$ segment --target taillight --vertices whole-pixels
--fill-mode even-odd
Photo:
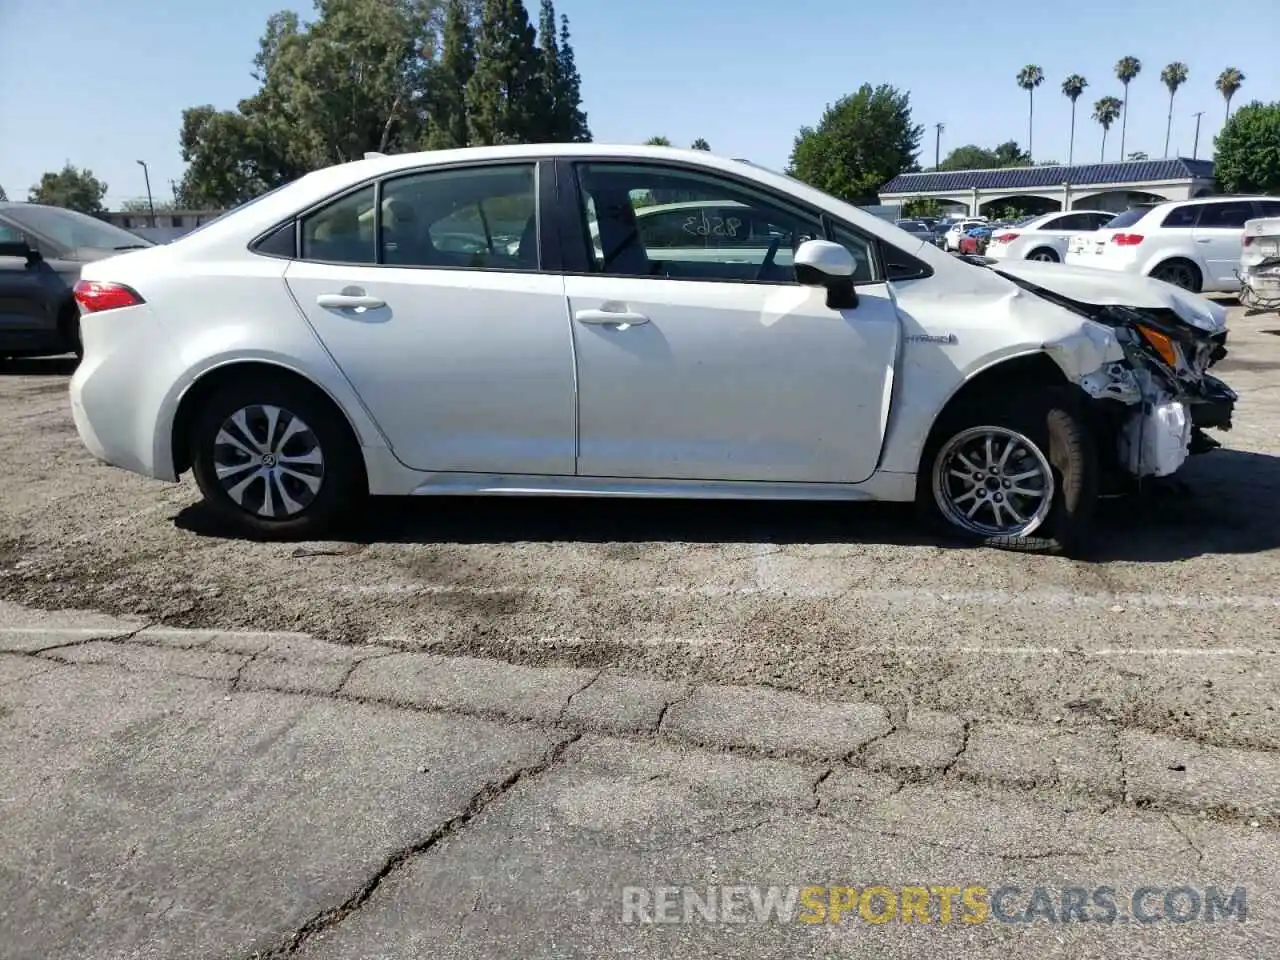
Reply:
[[[1140,244],[1143,240],[1144,236],[1140,234],[1124,233],[1116,233],[1111,236],[1111,242],[1119,246],[1135,246]]]
[[[1019,233],[1015,232],[1008,232],[993,236],[991,241],[998,243],[1006,243],[1011,242],[1019,236]]]
[[[146,302],[137,292],[127,285],[116,283],[84,280],[80,279],[75,285],[73,292],[74,299],[86,313],[90,313],[138,305]]]
[[[1242,247],[1246,247],[1250,246],[1253,242],[1255,238],[1247,235],[1242,235]]]

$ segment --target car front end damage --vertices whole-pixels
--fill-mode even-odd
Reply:
[[[1109,301],[1123,299],[1115,289],[1104,293],[1093,303],[1080,298],[1089,295],[1079,284],[1053,290],[1020,276],[1005,275],[1023,288],[1111,330],[1124,358],[1113,359],[1075,378],[1087,398],[1086,411],[1097,442],[1105,490],[1114,491],[1132,488],[1136,481],[1169,476],[1181,468],[1187,458],[1222,446],[1206,430],[1230,431],[1238,394],[1209,370],[1226,356],[1227,333],[1224,308],[1198,297],[1190,301],[1182,291],[1135,291],[1139,306]]]

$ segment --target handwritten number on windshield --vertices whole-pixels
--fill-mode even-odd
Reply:
[[[742,221],[735,217],[708,217],[704,214],[687,217],[683,227],[683,232],[689,235],[699,237],[719,237],[738,238],[738,232],[743,225]]]

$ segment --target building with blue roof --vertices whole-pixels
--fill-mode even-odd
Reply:
[[[1171,159],[900,174],[878,191],[881,205],[902,204],[915,198],[932,199],[974,215],[996,207],[1015,206],[1029,213],[1074,209],[1106,210],[1120,212],[1137,204],[1189,199],[1214,193],[1214,163],[1203,159],[1177,158]]]

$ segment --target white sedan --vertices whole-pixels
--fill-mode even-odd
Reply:
[[[89,451],[108,463],[168,482],[191,470],[211,509],[256,537],[312,537],[372,495],[514,494],[915,501],[940,527],[978,542],[1056,549],[1080,544],[1099,483],[1175,471],[1190,450],[1189,421],[1222,425],[1235,398],[1204,374],[1223,335],[1222,309],[1162,284],[1022,262],[995,270],[954,259],[900,229],[786,176],[700,151],[582,144],[491,147],[371,158],[310,173],[169,244],[88,265],[77,290],[85,357],[70,386],[75,424]],[[692,208],[672,220],[678,236],[649,248],[637,223],[636,199],[726,209],[751,230],[699,230],[703,214]]]
[[[1069,240],[1074,237],[1095,231],[1115,218],[1115,212],[1076,210],[1046,214],[1026,219],[1011,226],[994,230],[984,256],[996,259],[1025,259],[1049,262],[1065,261]]]

